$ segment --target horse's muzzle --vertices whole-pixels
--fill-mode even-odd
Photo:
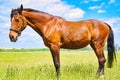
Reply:
[[[17,36],[9,35],[9,37],[11,41],[12,42],[16,42],[18,38]]]

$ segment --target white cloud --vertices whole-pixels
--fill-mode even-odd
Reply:
[[[99,6],[90,6],[89,9],[92,10],[99,9],[101,7]]]
[[[47,6],[44,10],[44,11],[49,13],[55,15],[59,16],[64,17],[64,14],[67,14],[65,13],[71,9],[69,8],[73,8],[70,6],[66,5],[62,3],[58,3],[56,4],[49,4],[49,6]]]
[[[101,0],[92,0],[93,2],[97,2]]]
[[[113,18],[105,19],[105,23],[106,22],[112,26],[114,26],[115,23],[120,24],[120,18],[119,17],[117,18]]]
[[[66,17],[66,19],[70,20],[75,18],[76,19],[82,18],[84,16],[85,12],[83,10],[76,8],[77,9],[72,9],[68,12],[69,13],[65,15]]]
[[[7,13],[10,12],[10,9],[7,7],[3,5],[0,5],[0,14],[5,15],[9,14]]]
[[[110,4],[111,4],[115,2],[115,0],[111,0],[107,3]]]
[[[0,22],[7,22],[9,19],[7,16],[1,15],[0,16]]]
[[[105,13],[106,11],[101,9],[96,12],[100,13]]]
[[[93,10],[100,9],[104,6],[105,3],[104,2],[102,3],[98,6],[91,6],[87,9]]]
[[[82,3],[88,4],[86,3],[93,2],[97,2],[101,0],[83,0],[79,3],[83,4]]]
[[[84,0],[80,2],[80,4],[85,3],[85,4],[89,3],[89,0]]]

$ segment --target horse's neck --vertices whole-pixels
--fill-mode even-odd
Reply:
[[[30,12],[24,11],[24,15],[28,22],[29,27],[30,26],[37,32],[42,36],[44,35],[45,24],[46,25],[48,21],[48,19],[49,21],[51,17],[53,17],[47,14],[40,13],[34,12]]]

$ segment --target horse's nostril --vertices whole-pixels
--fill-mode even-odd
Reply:
[[[14,38],[14,36],[10,36],[10,39],[13,40]]]
[[[13,42],[14,40],[14,36],[10,35],[12,36],[9,36],[11,41]]]
[[[15,35],[10,35],[9,37],[11,41],[12,42],[16,42],[17,41],[17,37],[13,36]]]
[[[12,39],[14,39],[14,36],[11,36]]]

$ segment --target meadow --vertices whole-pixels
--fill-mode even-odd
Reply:
[[[55,71],[53,63],[52,57],[49,51],[48,50],[46,51],[27,51],[18,52],[6,51],[0,52],[0,80],[57,80],[56,78]],[[97,58],[93,51],[86,51],[74,50],[76,51],[70,50],[62,50],[60,54],[61,69],[59,70],[61,71],[60,80],[120,80],[120,54],[117,53],[117,62],[115,62],[113,68],[107,68],[107,65],[105,65],[105,74],[104,78],[99,77],[99,78],[95,76],[98,66]],[[107,54],[105,51],[105,55],[107,59]]]

